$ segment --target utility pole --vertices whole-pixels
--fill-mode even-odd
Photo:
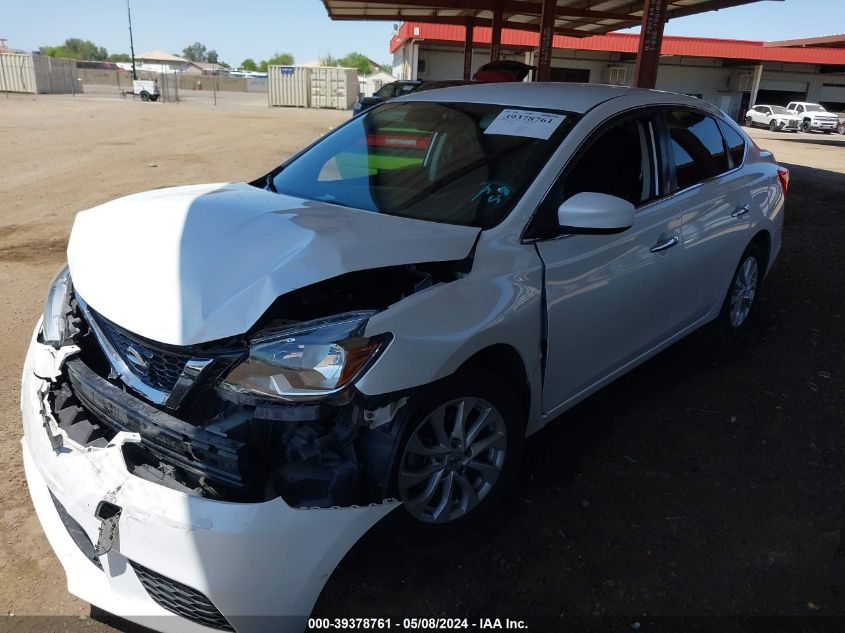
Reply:
[[[127,9],[129,29],[130,41],[130,47],[132,62],[132,66],[133,80],[137,80],[136,66],[135,62],[134,47],[131,19],[131,11],[129,3],[129,0],[127,0]]]

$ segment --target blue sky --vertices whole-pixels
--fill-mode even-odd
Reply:
[[[179,52],[190,43],[199,41],[218,51],[222,60],[236,66],[247,56],[259,60],[270,56],[276,51],[293,53],[298,63],[316,59],[330,52],[337,57],[355,49],[380,62],[390,61],[388,46],[392,25],[386,22],[333,22],[328,19],[322,3],[317,0],[253,0],[237,2],[214,0],[131,0],[136,54],[156,48],[170,53]],[[34,50],[43,45],[58,45],[68,37],[90,39],[111,52],[129,52],[125,2],[121,0],[93,1],[40,0],[33,2],[6,0],[0,15],[0,36],[8,39],[11,47]],[[782,39],[822,35],[844,30],[842,0],[785,0],[763,2],[670,21],[667,26],[666,34],[762,40]]]

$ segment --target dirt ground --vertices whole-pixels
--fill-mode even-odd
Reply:
[[[417,553],[401,552],[376,529],[355,547],[328,582],[314,615],[544,617],[619,616],[622,628],[655,616],[845,615],[845,556],[839,554],[845,497],[845,248],[845,138],[813,134],[786,135],[754,130],[753,137],[793,171],[782,254],[761,295],[761,309],[749,341],[730,345],[711,327],[694,334],[566,414],[531,442],[520,488],[489,529],[465,541]],[[0,96],[0,461],[5,467],[0,514],[0,613],[87,616],[90,606],[66,594],[64,576],[41,531],[28,498],[20,456],[19,379],[25,349],[49,281],[64,260],[64,249],[75,212],[127,193],[178,184],[250,179],[348,117],[346,112],[262,108],[252,94],[214,107],[204,96],[178,104],[144,104],[93,91],[83,96]],[[111,630],[106,624],[86,620],[84,630]]]

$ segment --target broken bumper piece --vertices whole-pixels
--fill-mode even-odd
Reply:
[[[119,432],[105,448],[81,447],[60,429],[49,408],[47,392],[74,348],[55,349],[40,344],[34,336],[24,368],[21,405],[24,429],[23,456],[30,493],[43,529],[66,572],[69,591],[87,602],[119,616],[160,631],[301,631],[325,582],[344,554],[366,531],[398,505],[395,501],[365,507],[293,509],[279,499],[258,503],[228,503],[191,495],[134,476],[127,471],[122,452],[125,444],[140,442],[140,436],[130,430]]]

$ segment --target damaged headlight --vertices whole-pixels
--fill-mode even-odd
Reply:
[[[75,332],[69,331],[68,314],[71,310],[70,305],[72,287],[69,269],[66,264],[58,273],[52,282],[44,306],[43,315],[42,334],[44,342],[60,348]]]
[[[220,384],[219,389],[224,397],[229,393],[269,399],[297,399],[322,396],[340,389],[356,377],[373,361],[389,340],[389,335],[365,337],[363,331],[367,321],[376,312],[362,311],[348,313],[296,325],[292,327],[261,333],[251,341],[248,358],[235,367]]]

